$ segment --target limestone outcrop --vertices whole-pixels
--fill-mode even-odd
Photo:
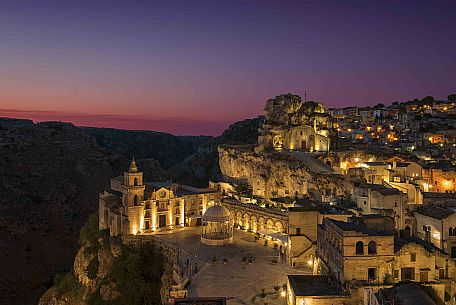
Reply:
[[[324,196],[334,196],[349,195],[353,187],[349,182],[344,180],[341,176],[332,174],[322,162],[318,160],[313,160],[308,156],[306,160],[316,163],[309,164],[292,154],[280,153],[270,153],[266,152],[256,153],[252,146],[220,146],[218,150],[220,170],[227,181],[242,183],[246,183],[251,187],[253,194],[259,196],[267,198],[286,197],[303,197],[310,195],[319,197]],[[320,172],[315,172],[319,169],[315,166],[321,166]]]
[[[98,231],[97,214],[93,214],[88,222],[81,231],[81,244],[74,261],[73,269],[68,273],[56,276],[54,285],[41,297],[39,305],[61,305],[65,304],[76,305],[109,304],[144,304],[144,300],[151,304],[164,303],[172,284],[172,277],[173,255],[155,244],[148,242],[136,244],[123,244],[120,238],[109,236],[105,231]]]
[[[330,147],[329,131],[330,117],[327,113],[326,115],[324,106],[317,102],[309,101],[303,103],[300,97],[289,93],[281,95],[267,101],[264,111],[264,121],[261,127],[256,148],[256,152],[267,151],[297,150],[304,151],[328,151]]]

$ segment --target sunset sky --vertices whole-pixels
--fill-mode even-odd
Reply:
[[[456,30],[455,21],[456,1],[215,1],[79,1],[0,1],[0,116],[69,121],[78,125],[166,131],[176,134],[202,134],[217,135],[234,121],[259,115],[267,99],[286,92],[302,95],[307,91],[309,99],[317,100],[328,106],[369,105],[407,100],[428,95],[441,99],[456,91]]]

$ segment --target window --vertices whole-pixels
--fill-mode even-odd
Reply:
[[[416,253],[411,253],[411,262],[416,262]]]
[[[134,195],[134,204],[135,206],[139,205],[139,199],[138,195]]]
[[[377,254],[377,249],[376,242],[374,241],[370,241],[368,244],[368,254]]]
[[[396,203],[395,201],[394,206],[397,207],[397,202]]]
[[[399,270],[394,270],[394,278],[397,279],[399,278]]]
[[[138,179],[136,178],[134,178],[134,186],[137,186],[138,184]]]
[[[301,235],[301,228],[296,228],[296,235]]]
[[[367,202],[365,201],[367,200],[364,200],[364,204],[365,206]]]
[[[449,231],[449,236],[456,236],[456,226],[455,228],[451,228],[450,226]]]
[[[368,281],[375,281],[376,279],[376,268],[368,268]]]
[[[360,241],[356,243],[356,255],[363,255],[364,253],[364,245],[362,241]]]
[[[445,269],[441,268],[439,270],[439,279],[441,279],[445,278]]]

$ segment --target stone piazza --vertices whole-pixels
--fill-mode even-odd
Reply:
[[[419,295],[430,304],[456,304],[456,168],[453,162],[456,151],[455,119],[455,102],[430,100],[369,107],[352,107],[327,109],[321,103],[304,100],[297,95],[283,94],[267,101],[256,145],[219,145],[218,162],[222,175],[219,181],[209,181],[206,188],[199,188],[166,181],[144,181],[142,172],[133,159],[123,175],[111,178],[110,189],[99,194],[99,230],[108,230],[111,236],[120,236],[124,243],[153,242],[168,250],[173,260],[172,287],[164,294],[170,304],[186,304],[206,300],[208,304],[323,304],[391,304],[391,294],[408,298]],[[429,117],[445,117],[445,124],[439,125]],[[433,129],[420,130],[432,125]]]

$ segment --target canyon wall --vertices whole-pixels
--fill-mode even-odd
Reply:
[[[224,145],[218,147],[219,157],[219,164],[221,172],[225,180],[236,183],[246,183],[251,187],[253,194],[259,196],[267,198],[284,197],[303,197],[310,195],[315,197],[328,196],[350,196],[354,186],[340,175],[332,174],[324,164],[317,160],[311,160],[309,156],[304,159],[295,156],[291,154],[268,152],[255,153],[253,146],[232,146]],[[316,164],[322,167],[318,172],[315,170]]]

